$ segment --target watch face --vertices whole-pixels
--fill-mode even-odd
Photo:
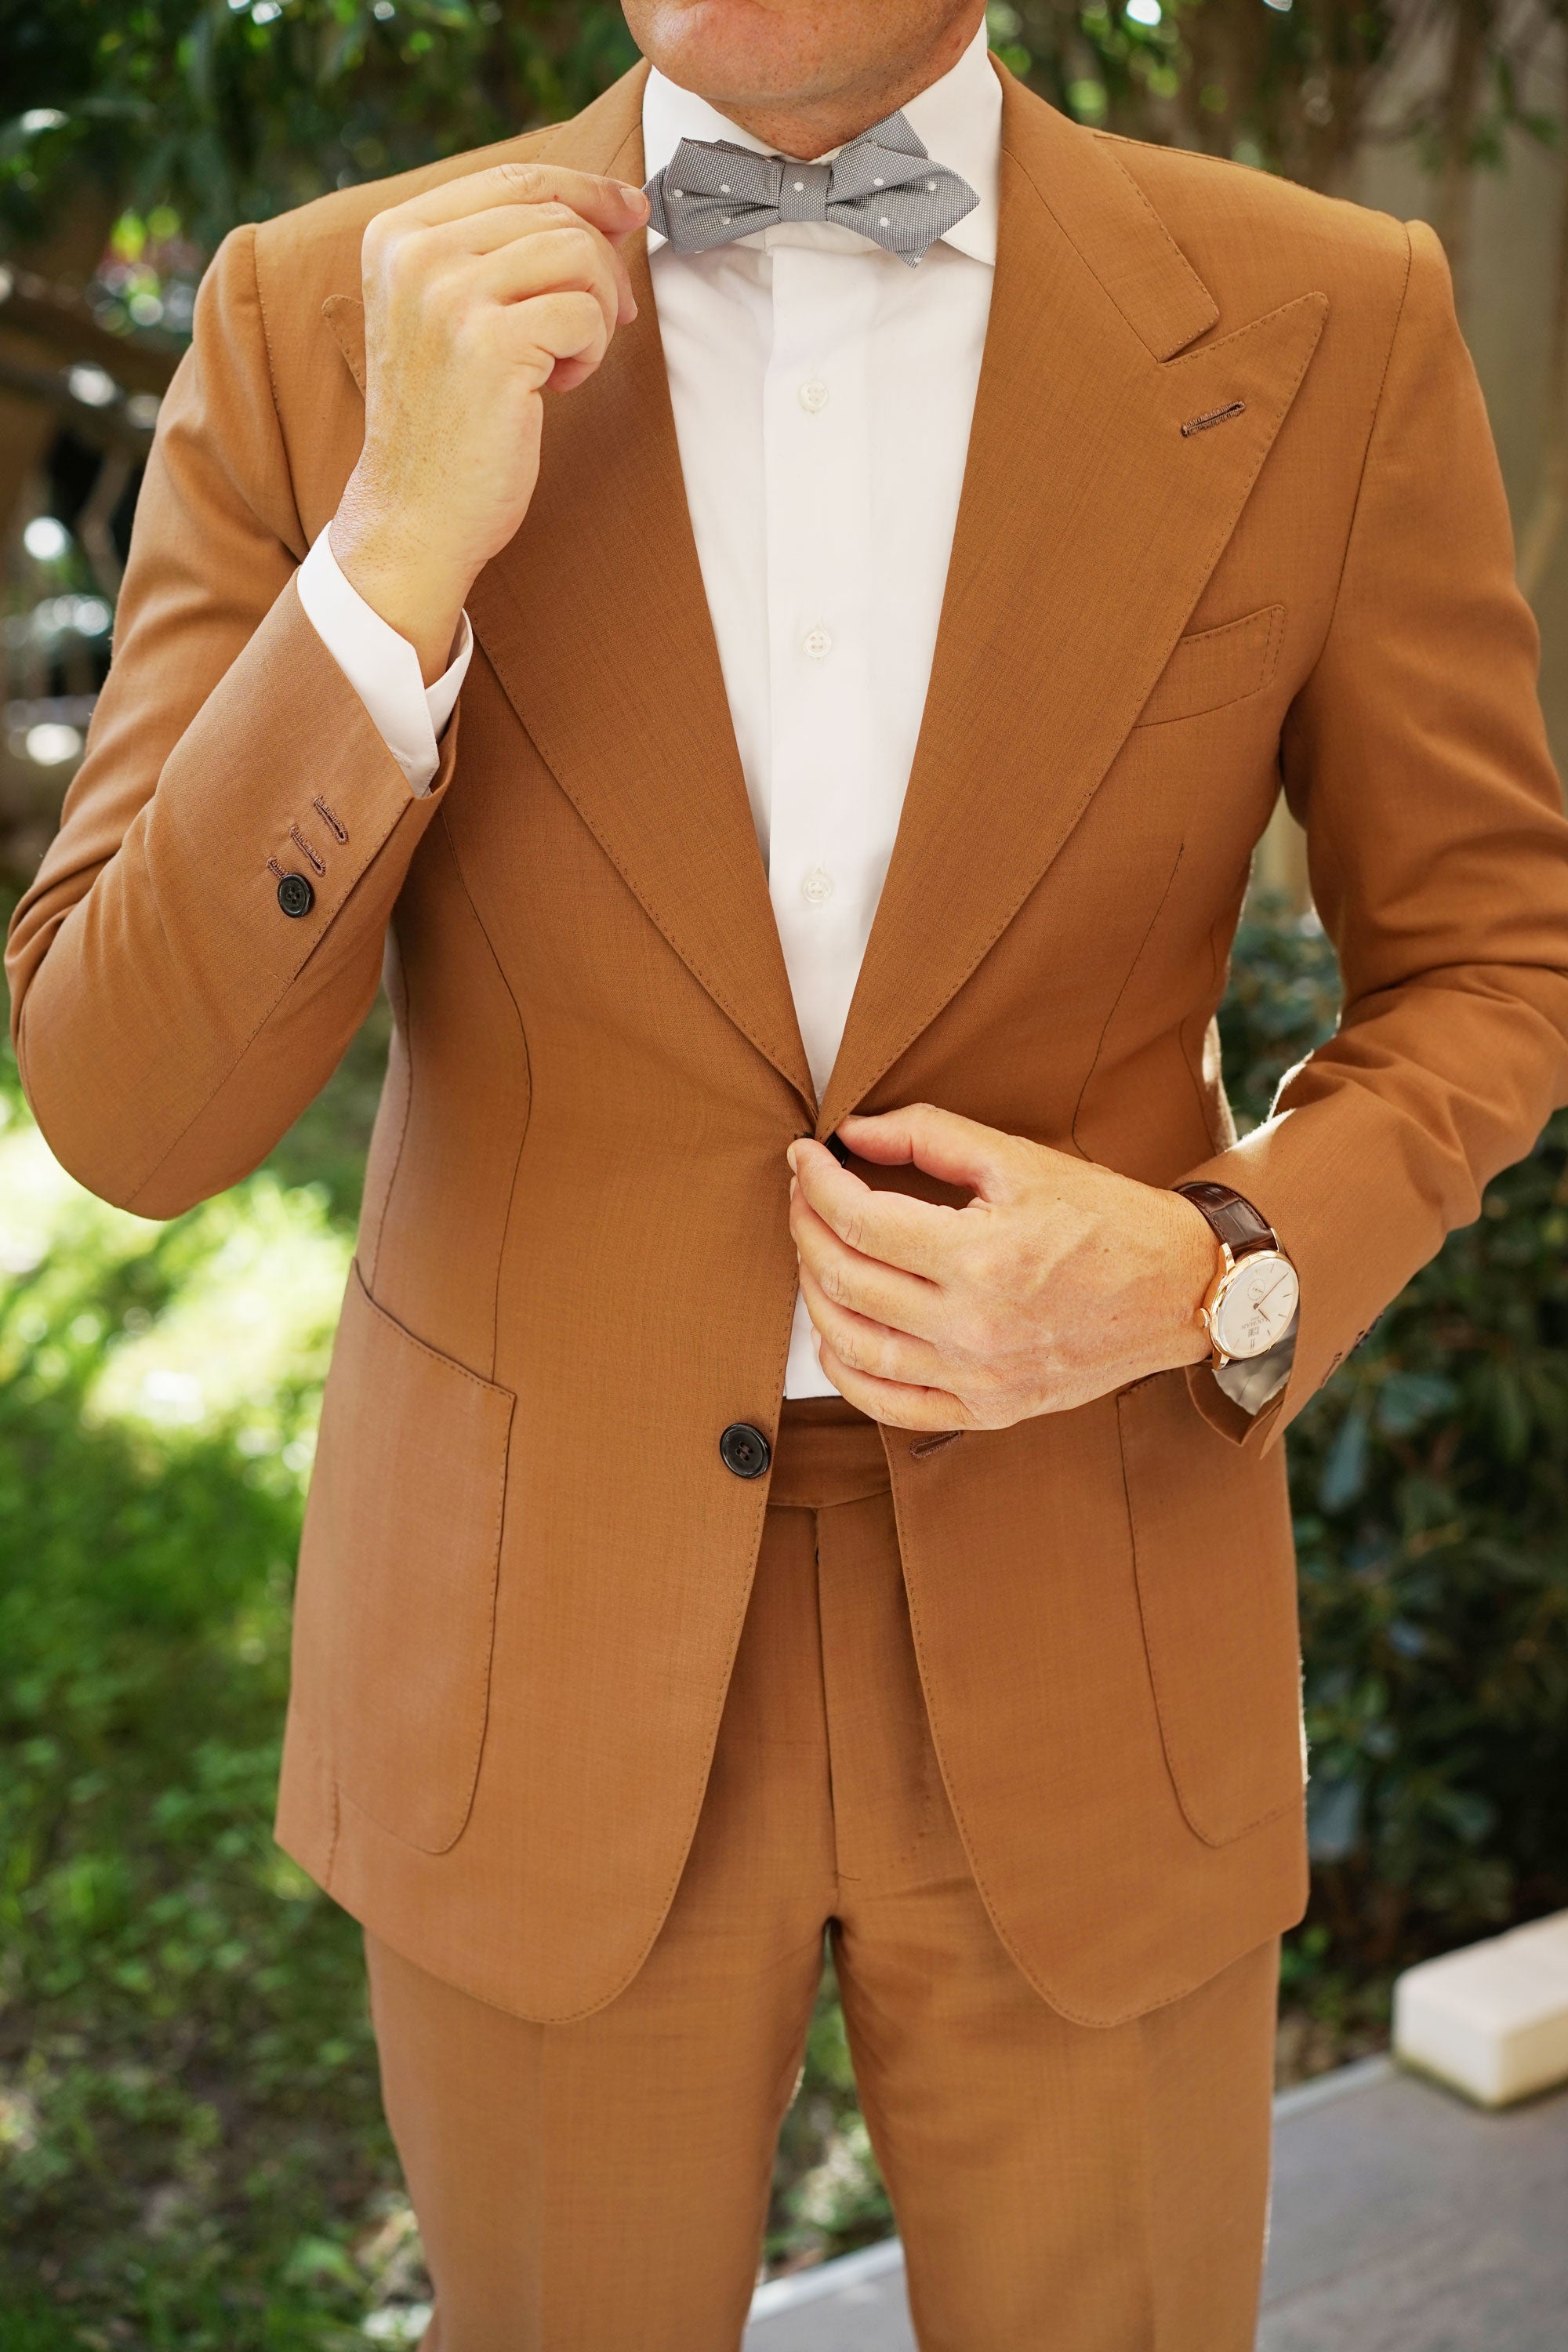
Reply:
[[[1296,1312],[1300,1295],[1297,1273],[1288,1259],[1276,1251],[1264,1251],[1241,1258],[1211,1314],[1211,1333],[1223,1353],[1233,1358],[1248,1359],[1263,1353],[1283,1336]]]

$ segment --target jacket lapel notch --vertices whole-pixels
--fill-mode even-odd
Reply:
[[[1019,173],[1153,360],[1167,361],[1216,325],[1220,313],[1215,298],[1177,245],[1146,195],[1117,158],[1120,142],[1108,134],[1087,132],[1050,109],[1031,105],[1014,83],[1005,107],[1004,146]]]

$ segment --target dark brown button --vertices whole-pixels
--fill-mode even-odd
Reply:
[[[721,1436],[719,1450],[725,1467],[737,1476],[748,1480],[763,1475],[768,1469],[771,1460],[771,1446],[765,1435],[753,1425],[739,1423],[727,1426]]]
[[[301,918],[310,912],[314,903],[314,892],[312,885],[305,876],[297,872],[289,872],[283,875],[279,883],[277,892],[278,902],[282,911],[290,918]]]

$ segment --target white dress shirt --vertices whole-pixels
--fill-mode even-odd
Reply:
[[[649,260],[688,505],[737,743],[805,1052],[820,1099],[837,1053],[897,833],[931,674],[990,306],[996,247],[1002,98],[982,26],[956,66],[902,109],[932,158],[967,180],[979,202],[914,268],[837,224],[782,224],[699,256],[681,256],[650,231]],[[298,574],[301,603],[418,793],[427,791],[472,648],[467,626],[449,670],[426,690],[413,649],[360,599],[339,571],[323,531]],[[766,153],[766,145],[654,70],[645,85],[643,125],[647,174],[668,163],[682,138],[721,139]],[[836,1394],[817,1361],[804,1303],[797,1300],[784,1387],[790,1397]]]

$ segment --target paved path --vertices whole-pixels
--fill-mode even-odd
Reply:
[[[1568,2091],[1500,2115],[1484,2115],[1432,2085],[1373,2062],[1285,2095],[1277,2107],[1274,2214],[1258,2352],[1568,2352]],[[819,2282],[831,2292],[752,2319],[745,2352],[915,2352],[896,2250],[888,2247],[825,2269]]]

